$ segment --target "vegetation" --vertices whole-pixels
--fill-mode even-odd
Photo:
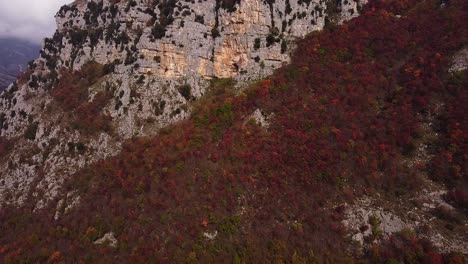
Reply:
[[[195,22],[197,22],[201,24],[202,24],[206,23],[204,21],[204,16],[202,15],[195,15]]]
[[[254,41],[254,49],[257,50],[261,47],[261,40],[260,38],[256,38]]]
[[[85,64],[79,72],[63,71],[62,75],[56,87],[50,92],[55,101],[63,110],[71,115],[70,125],[74,128],[86,133],[92,134],[99,131],[110,131],[110,117],[103,114],[101,109],[109,102],[112,97],[111,91],[107,89],[98,93],[90,103],[88,88],[98,82],[102,76],[113,67],[113,63],[107,66],[101,65],[92,61]]]
[[[420,124],[418,116],[434,111],[436,100],[447,100],[446,117],[440,119],[448,124],[447,129],[441,129],[442,138],[438,147],[442,152],[433,159],[432,176],[452,184],[466,183],[463,126],[465,116],[460,98],[466,98],[466,72],[453,77],[447,72],[449,57],[466,45],[466,13],[464,0],[454,0],[441,10],[439,0],[374,0],[361,16],[343,25],[331,27],[319,33],[313,33],[300,42],[291,64],[280,69],[270,78],[260,81],[236,95],[231,80],[214,80],[209,94],[195,103],[192,118],[161,130],[157,136],[132,139],[125,143],[121,153],[78,172],[65,186],[65,190],[78,190],[80,197],[79,205],[52,223],[57,204],[33,213],[30,205],[17,209],[5,208],[0,211],[0,241],[0,252],[3,262],[32,263],[52,261],[78,262],[177,263],[185,262],[218,263],[230,262],[239,263],[348,263],[353,261],[367,263],[417,262],[454,263],[461,258],[455,254],[441,255],[428,243],[409,232],[398,234],[359,257],[347,250],[346,229],[342,226],[343,210],[334,206],[364,194],[398,195],[417,190],[421,183],[416,171],[401,162],[407,154],[406,150],[417,139]],[[54,97],[66,110],[69,105],[78,110],[86,93],[71,91],[79,99],[65,97],[66,85],[60,83]],[[275,114],[268,130],[246,120],[256,109]],[[108,232],[113,232],[118,240],[117,248],[92,244]],[[69,84],[80,85],[79,73],[68,73]],[[371,222],[375,237],[381,236],[375,217]],[[467,188],[456,190],[464,197]],[[85,83],[91,81],[83,75]]]
[[[26,139],[33,140],[36,138],[36,135],[39,123],[37,122],[32,122],[27,128],[24,134],[24,136]]]
[[[9,140],[3,137],[0,137],[0,158],[1,158],[7,155],[12,148],[13,148],[13,144],[12,140]]]
[[[221,36],[219,30],[216,28],[214,28],[211,30],[212,38],[216,38]]]
[[[232,12],[236,11],[236,4],[239,4],[240,2],[240,0],[216,0],[216,5],[217,3],[218,8],[222,8],[228,11],[228,12]]]
[[[191,90],[191,86],[188,84],[187,84],[180,86],[178,89],[179,93],[188,101],[189,99],[190,101],[192,97]]]
[[[464,118],[468,110],[465,103],[468,98],[468,94],[466,90],[468,86],[468,78],[466,70],[463,72],[458,72],[451,75],[444,85],[447,89],[446,100],[447,107],[443,113],[439,116],[438,125],[438,131],[441,135],[438,144],[436,145],[437,149],[436,154],[431,161],[429,168],[430,173],[433,179],[443,182],[451,189],[446,198],[451,202],[466,212],[468,211],[468,179],[467,174],[468,168],[466,152],[467,148],[466,141],[467,137],[468,125]]]
[[[164,37],[166,32],[166,28],[162,25],[158,23],[155,23],[152,29],[152,34],[155,39],[160,39]]]
[[[369,252],[371,258],[374,263],[454,263],[464,263],[464,259],[463,255],[454,253],[448,254],[444,256],[438,253],[436,248],[427,240],[418,238],[415,233],[409,230],[404,230],[393,235],[382,243],[382,245],[374,245]]]

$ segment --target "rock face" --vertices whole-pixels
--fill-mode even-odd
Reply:
[[[59,65],[78,68],[87,60],[92,59],[104,65],[118,59],[132,65],[139,64],[137,72],[169,78],[201,77],[207,79],[215,77],[219,78],[236,77],[242,74],[244,78],[258,77],[260,61],[264,63],[268,72],[288,61],[287,46],[291,41],[312,31],[322,29],[327,21],[334,19],[342,20],[351,18],[357,14],[357,3],[347,1],[341,6],[330,6],[324,1],[305,1],[283,0],[274,1],[254,0],[243,0],[233,6],[224,6],[224,1],[141,1],[112,1],[94,2],[80,1],[62,9],[57,15],[58,31],[55,44],[63,45],[59,51]],[[50,54],[54,51],[46,49]]]
[[[240,0],[234,1],[218,0],[184,1],[116,0],[88,1],[80,0],[61,8],[56,16],[57,30],[52,38],[44,40],[40,58],[36,59],[31,69],[13,85],[0,96],[0,136],[15,141],[14,148],[0,162],[0,204],[21,204],[27,199],[34,199],[39,207],[46,205],[49,200],[70,194],[60,192],[61,184],[78,169],[118,152],[123,140],[138,136],[154,134],[162,127],[189,116],[192,102],[205,93],[211,78],[232,78],[242,84],[270,74],[277,68],[289,61],[289,53],[294,46],[294,41],[315,30],[320,30],[328,23],[338,23],[356,16],[363,1],[347,0],[338,5],[322,0]],[[88,88],[90,105],[94,102],[96,94],[105,89],[113,98],[97,110],[112,120],[113,132],[103,131],[93,135],[86,135],[68,123],[68,115],[59,107],[51,95],[67,69],[78,71],[90,60],[106,66],[108,74]],[[77,151],[74,146],[86,146]]]

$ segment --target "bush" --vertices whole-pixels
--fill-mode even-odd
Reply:
[[[11,150],[13,146],[13,142],[10,140],[3,137],[0,137],[0,158],[5,156]]]
[[[82,79],[86,80],[86,85],[91,85],[97,82],[105,73],[104,68],[105,70],[105,67],[95,61],[87,61],[82,67],[80,72],[78,73],[81,78]]]
[[[78,107],[74,112],[74,116],[72,119],[72,127],[86,134],[92,135],[101,132],[106,132],[110,133],[112,130],[111,121],[112,121],[111,117],[106,115],[102,113],[102,109],[109,103],[112,98],[112,94],[109,92],[100,92],[94,97],[93,101],[84,103]],[[84,152],[85,148],[84,144],[77,143],[76,147],[79,152]]]
[[[103,68],[103,74],[107,75],[108,74],[113,73],[115,71],[115,67],[120,64],[121,64],[121,61],[119,59],[115,59],[112,63],[105,64]]]
[[[437,251],[430,241],[416,237],[415,233],[409,230],[404,230],[393,235],[390,239],[383,241],[382,245],[374,245],[369,252],[371,258],[376,263],[443,263],[444,256]]]
[[[197,22],[201,24],[204,24],[204,16],[202,15],[196,15],[195,18],[195,22]]]
[[[180,86],[178,89],[179,93],[188,101],[190,100],[192,96],[191,93],[191,86],[188,84],[187,84]]]
[[[270,33],[267,37],[266,40],[266,46],[269,47],[274,44],[276,39],[274,35]]]
[[[260,38],[256,38],[254,41],[254,49],[257,50],[261,47],[261,40]]]
[[[54,100],[64,111],[72,114],[70,122],[74,128],[86,133],[91,134],[100,131],[105,131],[110,132],[111,128],[110,123],[111,119],[103,114],[102,110],[112,98],[110,91],[101,92],[96,95],[92,102],[88,102],[89,96],[88,90],[90,86],[98,82],[101,77],[114,67],[113,65],[121,62],[115,60],[110,66],[104,66],[92,61],[85,63],[80,71],[73,72],[67,71],[62,71],[60,80],[57,85],[52,89],[51,94]]]
[[[286,52],[288,47],[287,44],[286,40],[282,40],[281,45],[281,53],[285,53]]]
[[[105,73],[105,67],[93,61],[90,61],[83,65],[81,71],[74,72],[68,71],[61,71],[61,77],[56,86],[52,89],[51,94],[57,103],[66,111],[70,111],[76,108],[80,105],[88,100],[88,88],[99,80]]]
[[[78,142],[75,146],[77,151],[79,152],[77,153],[83,154],[85,152],[86,148],[85,144],[81,142]]]
[[[37,122],[32,122],[27,128],[24,134],[24,137],[27,139],[31,140],[35,140],[38,127],[39,123]]]
[[[156,39],[160,39],[164,37],[166,33],[166,28],[157,22],[156,22],[152,29],[152,36]]]
[[[212,38],[215,38],[220,37],[220,33],[218,29],[219,28],[214,27],[216,28],[214,28],[211,30]]]
[[[240,0],[216,0],[218,8],[222,8],[228,11],[229,12],[235,12],[236,10],[236,4],[239,4],[240,2]]]
[[[88,31],[86,30],[76,29],[69,32],[69,33],[71,44],[78,47],[83,45],[83,44],[86,40],[88,36]]]

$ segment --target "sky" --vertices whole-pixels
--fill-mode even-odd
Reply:
[[[39,44],[43,38],[52,36],[56,28],[55,19],[54,17],[62,5],[73,2],[73,0],[0,0],[0,38],[12,37],[30,41]]]

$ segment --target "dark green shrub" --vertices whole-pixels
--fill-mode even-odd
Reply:
[[[218,29],[217,28],[213,28],[211,31],[212,37],[215,38],[219,37],[220,35],[220,33]]]
[[[254,41],[254,49],[257,50],[260,48],[261,44],[261,40],[260,38],[256,38]]]
[[[270,33],[267,37],[266,40],[267,44],[265,45],[268,47],[274,44],[275,43],[275,39],[274,35]]]
[[[202,15],[196,15],[195,18],[195,22],[197,22],[201,24],[204,24],[204,16]]]
[[[287,48],[287,44],[285,40],[282,40],[281,45],[281,53],[285,53],[286,52],[288,47]]]
[[[187,101],[191,99],[191,86],[189,84],[186,84],[181,86],[178,88],[179,93],[187,100]]]
[[[152,36],[156,39],[160,39],[164,37],[166,33],[166,28],[159,23],[155,23],[155,24],[152,29]]]
[[[24,137],[27,139],[31,140],[35,140],[39,122],[34,122],[29,125],[24,134]]]
[[[83,154],[85,152],[86,148],[85,144],[81,142],[78,142],[75,146],[77,151],[78,151],[79,154]]]

